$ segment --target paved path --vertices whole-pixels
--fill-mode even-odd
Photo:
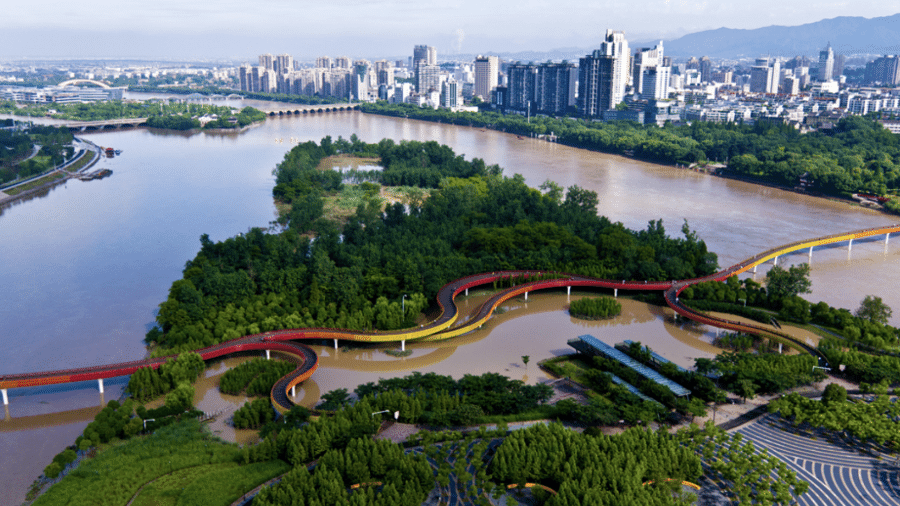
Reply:
[[[817,440],[780,429],[789,428],[789,424],[775,415],[766,415],[758,420],[735,430],[753,443],[759,451],[764,448],[787,464],[789,468],[797,473],[799,478],[810,483],[810,490],[798,499],[798,504],[811,506],[880,505],[900,505],[900,469],[886,457],[880,460],[875,456],[867,455],[827,441]]]

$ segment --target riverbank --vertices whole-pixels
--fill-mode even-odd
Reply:
[[[361,104],[360,111],[369,114],[425,121],[431,123],[446,123],[514,135],[519,140],[544,140],[549,143],[569,146],[573,148],[620,156],[665,167],[695,169],[697,164],[690,161],[712,160],[720,148],[729,151],[728,143],[715,149],[702,146],[698,140],[677,127],[662,129],[651,128],[627,122],[601,123],[586,123],[578,118],[564,117],[560,118],[536,117],[527,123],[519,115],[504,115],[497,112],[460,113],[401,105]],[[853,201],[832,194],[804,191],[752,178],[733,175],[729,178],[757,185],[781,189],[845,204],[860,206]],[[801,137],[782,144],[764,135],[751,134],[760,142],[765,141],[765,145],[755,150],[784,151],[786,147],[791,156],[801,156],[799,150],[806,148],[807,142]],[[848,150],[861,149],[850,141],[823,155],[831,155],[836,158]],[[701,130],[710,130],[702,135],[716,136],[719,125],[701,123]],[[850,179],[847,185],[865,188],[874,181]],[[725,167],[720,163],[707,162],[710,167]],[[835,177],[834,173],[824,173],[823,180]],[[853,127],[861,129],[860,135],[864,135],[865,128],[855,123]],[[838,166],[843,172],[842,177],[852,172]],[[885,214],[896,215],[900,212],[885,211]],[[694,170],[698,172],[711,173],[707,170]],[[790,163],[806,161],[801,158]],[[732,150],[740,147],[732,144]],[[786,181],[792,179],[785,174]]]
[[[28,181],[23,182],[0,191],[0,206],[11,204],[16,201],[49,189],[79,175],[79,173],[93,166],[100,158],[100,152],[99,147],[88,143],[91,148],[84,150],[81,156],[43,175]]]

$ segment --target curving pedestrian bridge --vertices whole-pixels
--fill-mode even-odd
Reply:
[[[723,281],[731,276],[755,269],[759,265],[789,253],[809,249],[811,256],[813,248],[824,245],[845,242],[871,237],[884,236],[886,244],[892,232],[900,232],[900,224],[896,224],[795,242],[771,249],[711,275],[693,279],[672,281],[637,281],[601,279],[571,274],[532,270],[502,271],[472,275],[452,281],[440,289],[436,299],[442,313],[435,319],[417,328],[386,332],[323,328],[288,329],[246,336],[195,351],[206,361],[234,353],[257,350],[276,351],[298,357],[298,367],[275,384],[271,392],[272,404],[283,413],[293,406],[289,392],[312,375],[318,366],[318,356],[310,347],[292,341],[333,339],[336,348],[339,340],[362,342],[400,342],[404,350],[406,341],[427,342],[447,339],[471,332],[485,323],[497,307],[505,301],[522,295],[526,298],[531,291],[554,288],[588,287],[632,291],[662,291],[669,306],[678,314],[695,321],[715,327],[766,337],[823,358],[816,349],[786,333],[768,327],[716,317],[691,309],[679,300],[678,295],[688,286],[707,281]],[[7,389],[96,380],[103,389],[102,379],[133,374],[140,367],[157,368],[173,356],[76,369],[6,375],[0,375],[0,388],[3,394],[4,404],[8,404]],[[483,303],[469,319],[457,323],[460,314],[454,298],[471,288],[510,278],[524,278],[525,282],[498,292]]]

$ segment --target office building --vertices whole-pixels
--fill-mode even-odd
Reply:
[[[707,83],[711,82],[712,62],[708,56],[703,56],[699,62],[699,69],[701,76],[701,83]]]
[[[475,60],[475,95],[480,97],[486,102],[490,102],[493,90],[498,86],[499,63],[499,58],[495,56],[483,56],[479,55]]]
[[[595,50],[592,54],[580,59],[579,72],[579,83],[578,106],[581,114],[587,117],[601,117],[604,111],[615,108],[624,98],[629,76],[630,55],[627,41],[622,31],[607,30],[605,38],[600,49]]]
[[[830,80],[833,78],[834,70],[834,54],[829,42],[826,48],[820,52],[818,70],[818,81],[822,82]]]

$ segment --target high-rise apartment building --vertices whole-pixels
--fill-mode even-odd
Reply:
[[[276,57],[274,71],[280,74],[284,74],[293,71],[294,64],[293,63],[293,57],[288,54],[281,54]]]
[[[436,76],[438,71],[436,56],[436,50],[434,47],[425,45],[415,45],[414,50],[412,64],[417,92],[421,93],[425,93],[431,90],[436,91],[440,91],[437,87],[439,83],[432,75]],[[423,72],[424,67],[430,67]]]
[[[395,80],[394,77],[394,63],[386,60],[374,61],[374,71],[376,75],[376,80],[378,87],[383,85],[389,88],[393,88]]]
[[[751,68],[750,85],[750,91],[756,93],[766,93],[773,94],[778,93],[780,82],[780,60],[777,58],[771,58],[765,57],[756,59],[756,64]]]
[[[894,85],[900,84],[900,56],[892,55],[887,55],[868,63],[867,62],[865,74],[866,81],[871,84]]]
[[[636,95],[640,95],[642,99],[653,100],[664,99],[668,97],[668,86],[672,67],[665,65],[668,58],[664,57],[664,50],[662,40],[655,48],[642,48],[634,53],[632,68],[632,81]]]
[[[431,92],[439,92],[440,88],[440,68],[436,65],[429,65],[421,64],[416,67],[416,92],[423,94]]]
[[[818,70],[818,81],[823,82],[833,79],[834,69],[834,54],[829,41],[826,48],[820,52]]]
[[[240,87],[241,91],[252,91],[252,67],[248,64],[242,64],[239,69],[239,75]]]
[[[345,56],[339,56],[334,59],[334,67],[342,69],[351,69],[351,61],[349,57]]]
[[[554,64],[548,63],[538,65],[514,63],[509,65],[507,70],[508,82],[504,104],[506,108],[524,112],[560,115],[565,114],[574,103],[574,99],[577,76],[577,70],[573,64],[565,63]]]
[[[837,54],[834,58],[834,65],[832,77],[834,80],[838,80],[843,74],[844,67],[846,62],[846,55]]]
[[[330,57],[326,56],[321,56],[316,59],[316,68],[320,68],[329,69],[332,67],[332,61]]]
[[[420,63],[428,65],[437,65],[436,56],[436,50],[434,47],[426,45],[417,45],[414,47],[413,60],[413,65]]]
[[[441,86],[440,102],[440,106],[446,108],[456,108],[459,104],[459,98],[460,92],[457,81],[452,78],[443,82]]]
[[[579,91],[578,104],[581,114],[588,117],[601,117],[604,111],[614,109],[624,98],[630,72],[630,55],[627,41],[622,31],[607,30],[605,38],[600,49],[595,50],[592,54],[580,59],[579,72]]]
[[[491,94],[498,84],[499,62],[499,58],[495,56],[483,56],[479,55],[475,60],[475,95],[480,97],[486,102],[491,102]]]
[[[259,62],[259,66],[263,68],[263,69],[274,70],[275,57],[271,54],[263,54],[258,56]]]

